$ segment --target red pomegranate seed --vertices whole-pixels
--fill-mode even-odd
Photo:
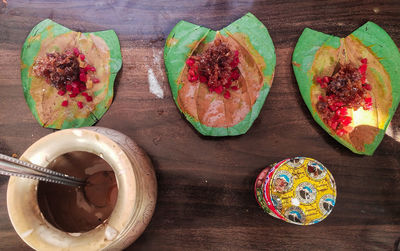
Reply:
[[[80,92],[79,88],[77,87],[73,87],[72,92],[72,94],[79,94]]]
[[[198,77],[197,75],[193,76],[189,76],[189,81],[192,82],[193,82],[197,81]]]
[[[330,82],[330,77],[326,76],[324,77],[323,78],[323,82],[327,84]]]
[[[80,73],[79,77],[80,81],[84,82],[85,84],[87,80],[87,77],[85,73]]]
[[[362,60],[361,58],[361,63],[363,64],[367,64],[367,58],[363,58]]]
[[[80,92],[85,91],[87,89],[85,84],[80,84],[79,87]]]
[[[341,123],[345,126],[349,125],[351,123],[352,119],[350,116],[345,116],[341,118]]]
[[[317,77],[316,79],[317,83],[322,84],[323,82],[322,78],[321,77]]]
[[[69,101],[65,100],[61,103],[62,106],[67,107],[68,106],[68,102]]]
[[[345,130],[341,129],[336,132],[338,136],[342,136],[347,133]]]
[[[96,78],[92,78],[92,82],[95,84],[96,84],[100,82],[100,80]]]
[[[86,68],[83,68],[85,72],[91,71],[94,72],[96,71],[96,68],[92,67],[94,66],[89,65],[87,66],[84,67]]]
[[[218,94],[221,94],[223,90],[223,86],[221,85],[215,88],[214,87],[214,91]]]
[[[84,54],[80,54],[79,56],[82,61],[86,60],[85,59],[85,55]]]
[[[195,76],[196,74],[194,70],[195,69],[190,68],[188,72],[190,76]]]
[[[66,92],[63,90],[59,90],[58,93],[58,95],[62,96],[65,95]]]
[[[187,58],[186,64],[189,66],[193,66],[195,62],[193,59],[189,58],[188,60]]]
[[[319,95],[318,98],[319,101],[325,101],[325,98],[321,95]]]
[[[335,102],[334,105],[338,107],[342,107],[344,104],[341,102]]]
[[[339,123],[335,121],[331,123],[330,127],[334,130],[336,130],[338,124]]]
[[[369,84],[365,84],[364,83],[363,88],[369,91],[372,89],[371,85]]]
[[[73,81],[71,85],[72,87],[73,88],[78,88],[80,84],[79,82],[75,81],[74,82]]]
[[[78,48],[74,47],[76,48],[73,48],[74,55],[77,57],[78,57],[80,53]]]
[[[322,83],[321,82],[320,87],[324,89],[328,87],[327,83]]]
[[[224,94],[224,98],[227,99],[231,98],[230,97],[230,93],[227,89]]]
[[[72,93],[68,95],[70,96],[69,97],[73,98],[77,96],[77,94]]]
[[[363,100],[367,103],[372,103],[372,98],[370,97],[366,98]]]
[[[80,109],[84,108],[83,107],[83,103],[79,101],[78,103],[77,101],[77,105],[79,108]]]
[[[238,90],[239,89],[238,86],[232,86],[231,89],[234,90]]]
[[[199,78],[200,82],[203,83],[207,83],[208,82],[206,77],[202,75],[200,75]]]
[[[66,86],[66,90],[69,91],[73,90],[72,89],[72,85],[68,84]]]
[[[89,95],[85,92],[82,92],[81,95],[86,97],[87,96]]]
[[[361,79],[362,84],[365,84],[366,80],[366,76],[364,74],[363,76],[362,74]]]
[[[236,69],[232,71],[231,74],[231,78],[234,80],[238,80],[240,76],[239,70],[237,69]]]
[[[89,102],[90,102],[94,99],[90,96],[86,96],[86,100]]]
[[[339,108],[333,105],[330,105],[328,106],[331,111],[335,111]]]
[[[228,89],[229,89],[232,83],[231,79],[230,81],[229,79],[226,84],[223,86]]]
[[[367,65],[365,64],[364,64],[360,66],[358,70],[359,70],[359,71],[363,76],[365,74],[367,69]]]

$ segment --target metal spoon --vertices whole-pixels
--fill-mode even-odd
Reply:
[[[66,185],[71,186],[84,186],[86,183],[86,181],[81,179],[54,171],[37,165],[14,158],[6,155],[0,154],[0,175],[14,176],[32,179]]]

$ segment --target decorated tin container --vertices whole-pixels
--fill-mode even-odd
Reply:
[[[255,185],[255,192],[256,198],[259,204],[266,212],[275,217],[294,224],[303,225],[310,225],[319,222],[328,216],[335,204],[336,200],[336,185],[333,177],[326,167],[314,159],[302,157],[297,157],[290,159],[286,159],[278,163],[269,166],[262,171],[257,178]]]

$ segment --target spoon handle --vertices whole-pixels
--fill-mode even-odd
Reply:
[[[60,173],[37,165],[14,158],[6,155],[0,154],[0,175],[15,176],[25,178],[33,179],[60,184],[72,186],[82,186],[87,183],[83,180],[79,179],[75,177]]]

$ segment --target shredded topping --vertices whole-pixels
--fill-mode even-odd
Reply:
[[[86,101],[89,102],[93,101],[93,97],[85,91],[92,88],[93,84],[97,84],[101,81],[95,77],[94,72],[96,72],[96,68],[88,64],[85,60],[85,55],[80,52],[78,48],[73,48],[72,50],[68,49],[61,53],[57,52],[51,53],[47,53],[45,57],[37,58],[34,63],[33,67],[33,71],[36,76],[44,78],[50,85],[58,89],[58,95],[63,96],[69,91],[69,98],[74,98],[79,95],[85,97]],[[61,106],[67,107],[70,102],[66,99],[61,102]],[[80,110],[84,107],[83,102],[79,101],[75,103]]]
[[[369,91],[373,88],[366,81],[367,58],[361,60],[362,65],[358,69],[350,65],[341,65],[338,71],[333,76],[317,77],[316,81],[321,87],[325,91],[325,95],[320,95],[316,106],[317,110],[326,124],[340,136],[342,136],[354,129],[349,125],[352,121],[351,117],[347,115],[349,109],[357,110],[361,107],[365,110],[371,109],[372,105],[372,99]]]
[[[223,94],[226,99],[230,98],[230,94],[229,90],[239,90],[239,85],[237,81],[240,77],[240,72],[238,68],[239,60],[239,51],[233,51],[224,43],[220,39],[216,39],[213,45],[212,45],[205,51],[198,55],[191,56],[186,62],[189,68],[188,71],[188,80],[191,82],[199,81],[203,83],[207,84],[210,92],[215,92],[218,94]]]
[[[37,76],[45,78],[47,82],[56,88],[64,90],[66,85],[66,84],[70,83],[79,79],[79,63],[77,58],[74,54],[72,50],[67,50],[63,53],[56,52],[52,53],[47,53],[45,57],[37,59],[33,67],[33,71]]]

